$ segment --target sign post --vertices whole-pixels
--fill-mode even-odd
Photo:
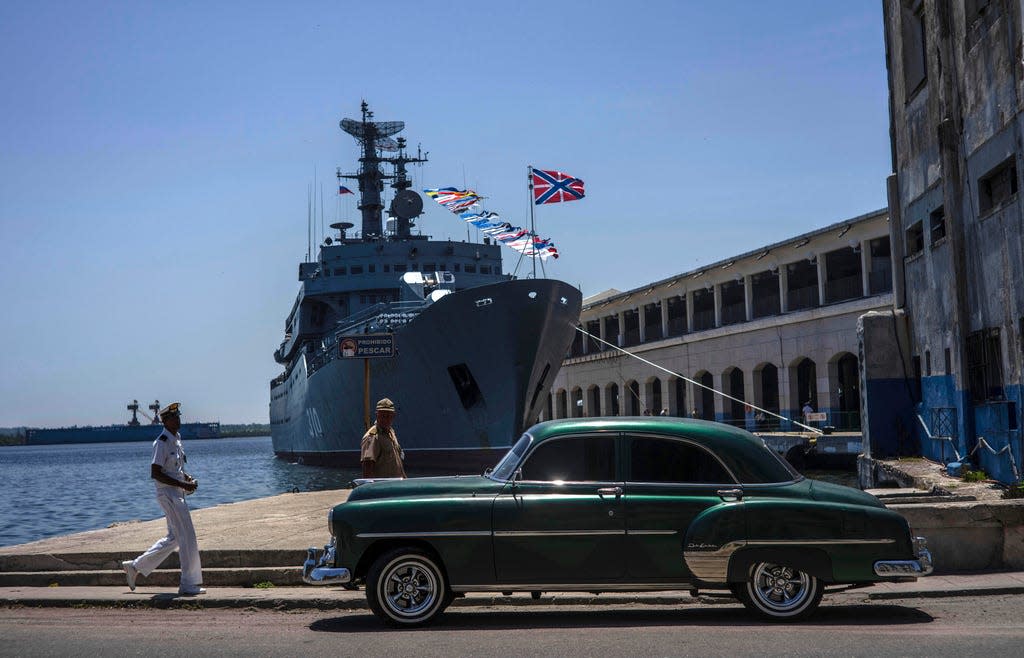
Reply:
[[[359,358],[364,359],[364,424],[367,430],[370,426],[370,358],[390,358],[395,355],[394,344],[394,333],[382,333],[380,334],[367,334],[345,335],[338,337],[339,355],[342,359]]]

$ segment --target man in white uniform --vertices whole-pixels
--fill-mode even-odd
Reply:
[[[129,587],[134,592],[138,573],[148,576],[177,548],[181,567],[179,595],[193,596],[207,592],[202,586],[202,577],[200,559],[196,536],[185,497],[196,490],[198,482],[184,470],[186,459],[178,431],[181,425],[180,416],[180,403],[172,403],[158,413],[165,428],[153,445],[154,453],[151,468],[151,476],[155,481],[157,502],[164,511],[168,527],[167,534],[144,553],[133,560],[123,561],[122,566],[126,573]]]

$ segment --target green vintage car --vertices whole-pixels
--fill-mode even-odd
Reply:
[[[931,573],[931,559],[923,539],[913,537],[907,521],[867,493],[802,477],[754,435],[731,426],[699,420],[645,417],[559,420],[530,427],[493,469],[480,476],[433,477],[373,482],[354,489],[347,501],[334,507],[327,518],[332,540],[322,551],[310,548],[303,579],[310,584],[363,585],[372,611],[389,625],[412,626],[429,622],[464,592],[641,591],[691,589],[729,590],[751,610],[773,621],[804,618],[817,608],[826,587],[910,579]]]

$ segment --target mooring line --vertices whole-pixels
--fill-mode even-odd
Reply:
[[[716,389],[703,384],[648,360],[590,333],[579,326],[574,325],[576,331],[635,359],[664,372],[679,378],[698,387],[709,390],[715,394],[723,397],[749,406],[753,409],[788,422],[822,436],[825,433],[821,430],[788,418],[764,408],[758,407],[744,400],[732,396]]]

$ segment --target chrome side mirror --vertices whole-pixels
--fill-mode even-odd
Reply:
[[[520,469],[517,469],[513,475],[512,482],[515,483],[522,480],[523,476],[521,467]]]

